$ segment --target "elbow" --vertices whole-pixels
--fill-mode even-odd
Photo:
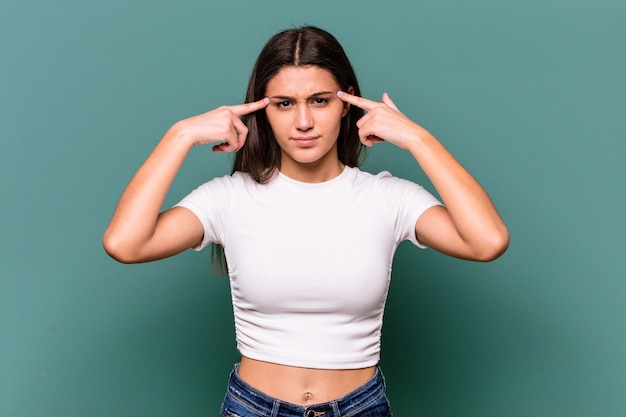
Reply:
[[[498,258],[505,253],[509,246],[510,242],[510,235],[507,229],[505,227],[503,230],[490,234],[489,238],[484,241],[480,249],[476,254],[475,260],[481,262],[490,262]]]
[[[105,233],[102,240],[103,249],[113,259],[121,263],[128,264],[138,263],[142,261],[136,256],[134,249],[133,251],[130,245],[124,243],[121,239],[111,235],[110,233]]]

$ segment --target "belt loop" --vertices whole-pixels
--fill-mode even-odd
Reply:
[[[378,366],[377,368],[377,372],[380,376],[382,380],[382,383],[383,389],[387,390],[386,389],[386,382],[383,372],[382,374],[382,369]]]
[[[332,407],[334,413],[333,417],[342,417],[341,414],[337,401],[331,401],[330,404]]]
[[[273,404],[271,415],[271,417],[278,417],[281,403],[281,401],[277,399],[274,399]]]

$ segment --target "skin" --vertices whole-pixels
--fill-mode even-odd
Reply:
[[[338,91],[338,96],[346,102],[368,111],[357,123],[360,139],[366,145],[372,147],[376,142],[386,141],[410,152],[437,190],[445,205],[433,207],[420,216],[416,224],[416,235],[419,241],[443,253],[463,259],[486,262],[496,259],[506,250],[509,244],[509,235],[508,230],[488,195],[476,180],[446,149],[432,134],[400,112],[386,92],[383,96],[381,102],[377,102]]]
[[[192,146],[211,145],[216,152],[234,152],[241,148],[246,141],[247,129],[238,117],[256,111],[265,111],[281,151],[281,173],[305,183],[326,181],[339,175],[344,167],[338,160],[336,143],[341,119],[352,105],[362,108],[367,112],[357,123],[360,139],[367,147],[385,141],[410,152],[437,190],[445,205],[431,208],[420,217],[415,226],[416,237],[423,243],[446,254],[475,261],[491,261],[506,251],[509,241],[508,231],[487,194],[479,184],[431,133],[405,116],[385,92],[380,103],[341,91],[331,72],[314,66],[282,68],[268,83],[266,91],[268,98],[257,102],[223,107],[180,121],[171,127],[132,179],[122,195],[103,239],[104,248],[113,258],[126,263],[145,262],[171,256],[199,244],[203,237],[203,229],[199,220],[187,209],[179,207],[159,212],[170,186]],[[365,383],[374,373],[375,367],[346,370],[326,370],[294,367],[258,361],[243,356],[239,370],[240,376],[250,384],[272,396],[297,404],[307,405],[339,398]]]
[[[347,114],[349,107],[336,94],[340,87],[330,72],[315,66],[304,66],[302,67],[285,67],[267,83],[266,94],[271,101],[265,111],[281,151],[280,171],[291,178],[305,182],[323,182],[338,176],[343,170],[343,165],[339,162],[337,154],[337,138],[339,134],[341,118]]]

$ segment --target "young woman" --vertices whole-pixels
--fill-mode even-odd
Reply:
[[[409,240],[419,247],[430,247],[456,257],[485,262],[500,256],[508,246],[509,233],[486,192],[433,135],[401,113],[386,93],[379,102],[362,98],[352,67],[337,39],[319,28],[305,27],[277,33],[262,50],[250,78],[245,104],[226,106],[174,123],[131,181],[123,194],[103,238],[105,250],[114,258],[125,263],[152,261],[192,248],[199,250],[212,242],[223,248],[231,284],[238,348],[242,356],[232,373],[222,411],[222,416],[391,416],[384,390],[384,381],[379,368],[380,334],[393,254],[400,241]],[[233,173],[201,185],[173,208],[159,212],[169,187],[192,146],[210,144],[215,152],[236,152]],[[435,186],[445,206],[418,185],[383,172],[375,176],[357,169],[362,148],[385,140],[410,152]]]

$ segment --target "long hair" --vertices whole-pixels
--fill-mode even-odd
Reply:
[[[265,97],[267,84],[283,67],[313,65],[327,70],[332,73],[341,89],[345,91],[352,87],[354,95],[360,95],[360,91],[354,70],[341,45],[330,33],[315,27],[307,26],[299,28],[286,30],[274,35],[262,49],[253,69],[246,93],[245,102],[252,102],[260,100]],[[241,117],[249,130],[245,144],[236,154],[232,172],[239,171],[247,173],[259,183],[266,183],[279,167],[281,151],[267,119],[265,111],[258,111]],[[340,131],[337,142],[339,162],[351,167],[358,167],[363,148],[359,138],[356,123],[364,114],[363,110],[355,106],[350,106],[348,114],[342,118]]]
[[[262,49],[253,68],[246,93],[245,102],[252,102],[260,100],[265,97],[268,82],[284,67],[315,66],[328,70],[335,78],[341,90],[347,91],[351,88],[353,94],[360,96],[360,90],[354,70],[343,48],[333,35],[317,27],[305,26],[298,28],[285,30],[273,36]],[[242,120],[248,128],[248,134],[244,146],[236,153],[232,169],[233,173],[238,171],[249,174],[257,183],[266,183],[280,166],[281,151],[267,118],[264,110],[242,116]],[[339,162],[350,167],[359,167],[364,147],[359,139],[356,123],[364,114],[363,110],[355,106],[350,106],[348,113],[342,118],[337,144]],[[213,270],[223,275],[227,274],[227,268],[223,246],[215,244],[213,248]]]

